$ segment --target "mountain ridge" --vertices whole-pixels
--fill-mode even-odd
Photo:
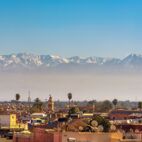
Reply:
[[[141,68],[142,66],[142,55],[134,54],[130,54],[124,58],[123,59],[115,58],[109,58],[92,56],[84,58],[82,58],[78,56],[73,56],[68,58],[60,57],[62,56],[48,55],[39,55],[28,53],[16,53],[18,54],[12,53],[14,54],[4,55],[0,55],[0,69],[10,69],[12,68],[16,70],[19,68],[31,69],[34,68],[52,68],[62,66],[74,66],[72,65],[79,66],[88,66],[107,67],[118,67],[137,68]]]

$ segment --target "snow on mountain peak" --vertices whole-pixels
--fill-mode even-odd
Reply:
[[[62,64],[77,64],[84,65],[88,64],[104,66],[103,65],[125,65],[129,66],[142,65],[142,55],[135,54],[131,54],[125,58],[121,60],[116,58],[106,58],[98,57],[92,56],[94,57],[80,58],[79,56],[75,56],[68,58],[62,58],[61,56],[53,55],[38,55],[26,53],[17,53],[19,54],[1,55],[0,56],[0,67],[8,67],[15,66],[13,67],[20,66],[29,68],[42,66],[49,67],[53,66],[52,67]]]
[[[49,55],[54,59],[60,59],[62,57],[55,55]]]

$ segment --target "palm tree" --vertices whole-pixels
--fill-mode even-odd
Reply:
[[[115,98],[112,102],[115,107],[116,110],[116,105],[118,104],[118,100],[116,99]]]
[[[70,108],[70,102],[72,98],[72,93],[68,93],[69,105],[69,110]]]
[[[35,101],[35,103],[39,104],[38,103],[42,101],[38,98],[36,98]]]
[[[20,94],[18,92],[15,96],[16,101],[19,101],[20,99]]]

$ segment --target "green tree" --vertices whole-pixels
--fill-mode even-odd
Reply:
[[[42,112],[43,110],[43,102],[40,102],[42,101],[38,98],[36,98],[32,107],[31,110],[32,114],[34,112]]]
[[[98,122],[98,125],[102,125],[104,129],[103,130],[104,132],[108,132],[110,129],[111,124],[110,124],[109,120],[106,119],[99,115],[95,115],[93,118],[93,120],[94,120]]]
[[[112,103],[108,100],[106,100],[102,102],[101,107],[101,111],[103,112],[107,112],[111,110],[112,108]]]
[[[142,102],[138,102],[138,107],[141,111],[142,107]]]
[[[20,100],[20,94],[17,93],[15,96],[15,100],[18,101]]]
[[[88,101],[87,106],[92,106],[98,102],[95,100],[90,100],[92,101]]]
[[[70,107],[69,114],[76,114],[80,112],[80,109],[77,107],[72,107],[71,109]]]
[[[116,110],[116,105],[118,104],[118,100],[116,99],[115,98],[112,102],[112,103],[114,106]]]

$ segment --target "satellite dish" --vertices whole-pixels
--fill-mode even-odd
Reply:
[[[80,125],[78,129],[80,130],[78,131],[83,131],[84,128],[81,126]]]
[[[91,126],[96,127],[98,126],[98,122],[95,120],[93,120],[90,122]]]
[[[99,125],[98,127],[98,131],[101,132],[103,132],[104,128],[102,125]]]
[[[111,125],[110,128],[111,131],[116,131],[116,126],[115,125]]]

